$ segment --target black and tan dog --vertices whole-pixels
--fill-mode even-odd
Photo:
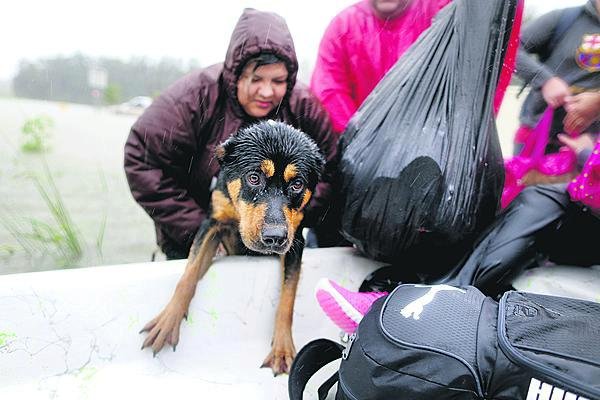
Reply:
[[[276,313],[272,349],[262,366],[271,367],[275,375],[289,371],[295,352],[291,331],[293,309],[298,281],[304,244],[300,227],[303,217],[303,210],[309,201],[323,169],[324,159],[317,146],[306,134],[283,123],[266,121],[241,130],[217,148],[216,155],[221,167],[216,187],[212,194],[210,217],[203,222],[193,242],[185,270],[170,301],[163,311],[143,328],[141,332],[149,332],[141,349],[151,346],[155,355],[166,344],[175,348],[179,339],[179,330],[182,319],[186,317],[190,301],[194,295],[197,283],[208,270],[220,244],[224,247],[228,254],[280,254],[283,280],[280,298]]]

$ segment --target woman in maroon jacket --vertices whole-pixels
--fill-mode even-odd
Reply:
[[[328,161],[323,179],[318,187],[305,216],[306,225],[314,225],[324,211],[329,193],[335,149],[335,141],[326,112],[305,86],[295,81],[298,65],[291,35],[283,18],[276,14],[245,9],[233,32],[224,63],[217,64],[186,75],[163,92],[134,124],[125,145],[125,171],[133,197],[155,221],[158,244],[169,259],[186,258],[193,238],[201,223],[205,219],[210,199],[211,180],[218,174],[219,165],[214,158],[215,147],[240,128],[262,119],[272,119],[285,122],[305,132],[315,140]]]

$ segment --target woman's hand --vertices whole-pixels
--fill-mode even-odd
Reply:
[[[567,83],[562,79],[558,77],[553,77],[546,81],[542,88],[542,94],[544,99],[549,106],[555,109],[563,105],[566,97],[571,95],[570,89]]]
[[[557,135],[560,142],[568,147],[572,150],[577,154],[586,149],[592,150],[595,145],[595,140],[593,136],[589,133],[585,133],[580,135],[576,137],[570,137],[569,135],[561,134]]]
[[[600,92],[585,92],[574,96],[567,96],[565,99],[565,103],[564,107],[567,112],[567,114],[563,121],[565,132],[582,132],[594,122],[600,118]]]

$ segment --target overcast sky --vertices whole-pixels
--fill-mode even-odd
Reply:
[[[5,2],[0,30],[2,41],[0,68],[0,80],[10,79],[15,74],[19,59],[35,59],[41,57],[72,54],[77,51],[90,56],[107,56],[125,59],[135,56],[148,56],[152,58],[171,57],[186,60],[197,59],[201,65],[207,65],[223,60],[231,32],[243,8],[248,7],[277,12],[287,20],[295,42],[299,60],[305,68],[310,68],[314,61],[321,36],[331,18],[338,12],[357,0],[221,0],[217,1],[197,0],[193,1],[179,0],[158,1],[124,0],[105,0],[94,2],[82,0],[19,0]],[[526,0],[527,11],[538,14],[552,9],[580,4],[586,0]]]

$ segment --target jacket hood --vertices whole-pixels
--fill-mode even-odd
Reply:
[[[242,111],[237,99],[237,81],[246,63],[249,59],[266,52],[274,54],[286,62],[288,73],[287,92],[283,102],[287,102],[296,82],[298,64],[292,37],[285,21],[282,17],[275,13],[258,11],[247,7],[243,12],[233,31],[224,64],[222,77],[224,86],[237,111]]]

